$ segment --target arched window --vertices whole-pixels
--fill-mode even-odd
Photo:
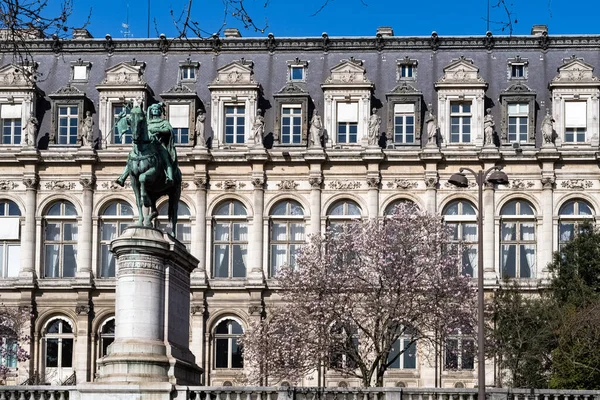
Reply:
[[[502,276],[512,278],[530,278],[535,276],[536,255],[535,218],[535,213],[533,207],[529,202],[522,200],[514,200],[508,202],[503,206],[501,211],[500,234],[500,252]]]
[[[453,240],[458,244],[458,248],[462,258],[462,269],[461,274],[476,277],[477,273],[477,262],[478,258],[477,251],[477,215],[474,206],[469,202],[465,200],[456,200],[448,204],[445,208],[443,213],[445,222],[452,228],[453,234]]]
[[[214,352],[215,368],[220,369],[243,368],[243,358],[241,346],[237,343],[243,332],[242,326],[236,321],[232,319],[225,319],[216,326],[214,336]]]
[[[133,210],[129,204],[123,201],[115,201],[107,205],[103,210],[101,214],[100,227],[100,264],[99,277],[104,278],[111,277],[115,277],[115,260],[114,256],[110,251],[110,242],[121,234],[125,228],[132,224],[134,215]]]
[[[185,245],[189,251],[191,248],[191,215],[189,207],[184,203],[180,201],[178,205],[176,233],[176,238]],[[159,214],[158,218],[159,224],[159,228],[165,232],[172,232],[168,218],[168,202],[164,202],[158,209]]]
[[[243,204],[236,200],[229,200],[220,204],[216,209],[213,215],[213,278],[242,278],[246,277],[248,234],[247,213]]]
[[[73,204],[64,200],[56,202],[49,208],[44,216],[44,227],[45,231],[44,238],[44,277],[49,278],[53,278],[74,277],[77,269],[76,261],[78,233],[77,217],[77,213]]]
[[[115,338],[115,318],[111,317],[102,324],[99,331],[99,352],[98,356],[103,357],[107,355],[107,350],[108,346],[114,342]]]
[[[594,213],[592,207],[586,202],[579,199],[566,201],[559,210],[559,249],[568,242],[573,239],[578,232],[583,223],[588,222],[593,223],[594,219]]]
[[[72,326],[66,320],[58,318],[50,321],[46,327],[43,335],[45,377],[51,377],[53,383],[60,382],[69,377],[72,373],[72,367],[74,343],[74,336]]]
[[[343,228],[361,217],[361,208],[355,201],[344,199],[336,202],[329,207],[327,214],[327,222],[329,230],[335,231]]]
[[[397,199],[388,204],[384,211],[384,215],[387,216],[392,215],[399,206],[404,206],[408,208],[415,208],[415,210],[418,210],[418,206],[411,200],[407,199]]]
[[[0,277],[15,277],[19,275],[20,259],[20,218],[21,214],[18,206],[13,202],[9,200],[2,200],[0,203]]]
[[[305,234],[304,211],[302,207],[297,201],[291,200],[279,201],[271,210],[270,217],[270,254],[271,276],[275,276],[278,268],[284,265],[295,266],[295,254],[305,240]]]

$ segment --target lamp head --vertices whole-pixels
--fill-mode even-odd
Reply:
[[[468,187],[468,180],[465,174],[461,172],[457,173],[455,173],[450,177],[451,178],[447,181],[457,187],[464,188]]]
[[[507,174],[502,171],[497,170],[493,172],[492,172],[488,178],[487,181],[493,184],[497,184],[504,185],[508,184],[509,182]]]

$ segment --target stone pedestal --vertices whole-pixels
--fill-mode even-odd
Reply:
[[[190,272],[199,264],[180,242],[156,229],[134,226],[126,229],[121,236],[111,243],[111,251],[116,254],[118,268],[115,313],[115,341],[108,347],[108,355],[98,361],[99,368],[96,381],[80,385],[82,399],[119,398],[135,398],[141,394],[143,398],[168,399],[175,385],[200,385],[202,370],[195,364],[195,358],[189,349],[190,303]]]

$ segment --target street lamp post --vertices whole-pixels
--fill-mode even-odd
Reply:
[[[508,184],[508,176],[502,171],[502,167],[494,166],[484,170],[475,171],[469,168],[460,168],[458,173],[453,174],[448,181],[450,183],[458,187],[464,188],[469,186],[469,181],[463,171],[469,171],[475,177],[478,188],[478,252],[477,279],[478,321],[478,400],[485,400],[485,361],[484,346],[485,336],[484,331],[485,327],[484,314],[484,279],[483,256],[483,187],[485,183],[498,184]]]

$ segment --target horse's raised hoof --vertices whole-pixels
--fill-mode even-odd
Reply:
[[[124,187],[124,179],[121,178],[117,178],[114,182],[119,185],[119,186]]]

